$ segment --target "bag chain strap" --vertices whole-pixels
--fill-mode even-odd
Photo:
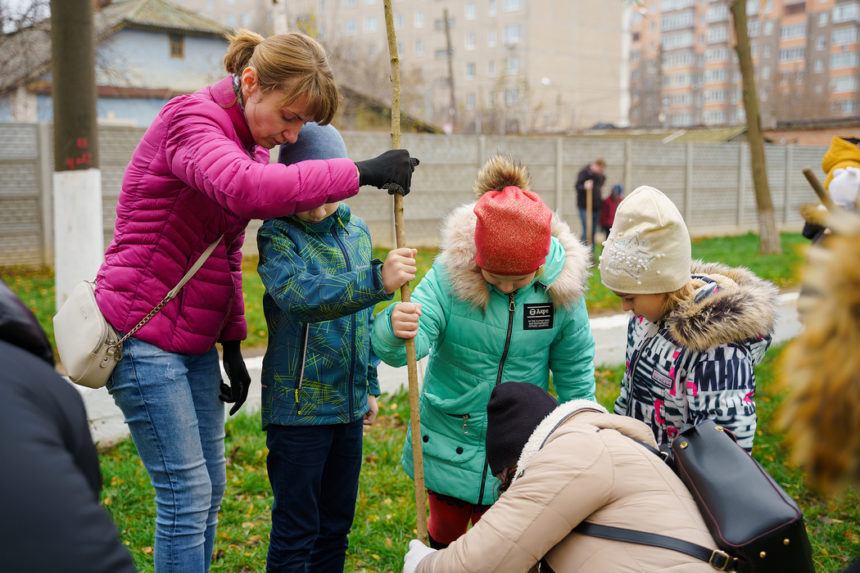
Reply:
[[[113,349],[114,357],[118,362],[122,357],[122,346],[124,342],[135,334],[157,314],[167,304],[174,299],[181,289],[203,265],[217,246],[223,237],[222,235],[207,247],[191,268],[186,273],[175,287],[148,313],[127,333],[116,342],[108,345],[108,347]]]

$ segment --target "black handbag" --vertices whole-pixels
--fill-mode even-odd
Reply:
[[[639,443],[669,464],[691,493],[707,526],[719,549],[712,549],[675,538],[652,533],[584,522],[574,528],[575,532],[596,537],[665,548],[681,552],[709,563],[715,570],[748,573],[815,573],[810,544],[799,507],[748,453],[736,443],[731,433],[708,419],[695,426],[684,427],[668,450],[659,451],[643,443]]]
[[[671,448],[675,471],[693,496],[713,538],[723,550],[744,562],[746,571],[757,572],[773,571],[806,573],[815,571],[811,555],[811,549],[801,511],[796,503],[771,477],[757,461],[735,442],[732,434],[711,420],[707,420],[697,425],[684,428],[672,443]]]

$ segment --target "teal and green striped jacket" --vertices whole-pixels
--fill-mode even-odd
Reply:
[[[263,360],[262,381],[262,425],[315,425],[347,423],[362,417],[368,410],[367,395],[379,395],[375,360],[370,351],[370,333],[373,307],[376,303],[392,298],[383,290],[380,261],[371,259],[371,238],[365,223],[357,217],[351,217],[347,204],[341,204],[334,214],[319,223],[306,223],[292,216],[265,221],[258,234],[259,263],[258,270],[266,290],[263,305],[269,332],[267,351]]]

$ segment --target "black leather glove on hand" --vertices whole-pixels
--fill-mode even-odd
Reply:
[[[221,383],[219,398],[224,402],[234,404],[228,413],[233,416],[246,401],[251,381],[250,377],[241,354],[239,341],[227,341],[222,343],[223,363],[230,384]]]
[[[412,173],[420,161],[416,158],[409,157],[409,151],[400,149],[387,151],[373,159],[356,162],[359,172],[360,185],[369,185],[386,190],[391,194],[398,193],[405,196],[410,190]]]

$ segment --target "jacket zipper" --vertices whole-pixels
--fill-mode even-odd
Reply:
[[[632,394],[633,378],[635,374],[638,363],[647,348],[659,334],[659,326],[657,332],[645,340],[639,352],[634,360],[631,364],[629,371],[627,390],[628,390],[628,396],[627,405],[625,409],[625,415],[631,418],[632,404]]]
[[[506,337],[502,355],[497,373],[495,386],[498,386],[501,382],[504,366],[509,349],[512,333],[515,310],[515,296],[516,291],[508,294],[508,324]],[[485,451],[485,461],[481,481],[478,501],[478,505],[482,505],[486,479],[488,470],[488,462]]]
[[[354,405],[354,377],[356,362],[356,323],[355,312],[350,317],[352,350],[350,364],[350,371],[347,389],[349,410],[348,415],[350,423],[353,421]],[[352,270],[348,253],[343,243],[337,233],[337,226],[332,229],[332,235],[341,250],[344,257],[347,272]],[[337,224],[348,234],[346,227],[337,216]]]
[[[299,406],[300,394],[303,381],[307,352],[309,333],[309,323],[305,323],[304,326],[302,336],[302,348],[298,381],[295,391],[295,396],[296,410],[299,416],[301,415],[300,404]]]

